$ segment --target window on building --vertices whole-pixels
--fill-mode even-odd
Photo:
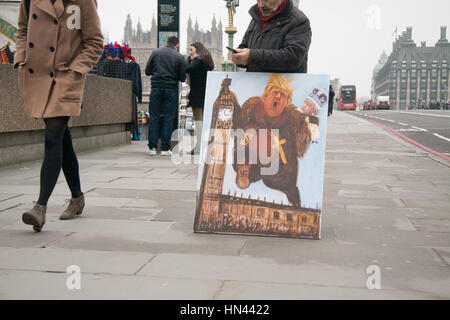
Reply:
[[[446,80],[448,77],[448,70],[446,69],[442,69],[441,72],[441,79],[445,78]]]
[[[415,60],[412,60],[411,66],[413,69],[417,68],[417,64]]]
[[[432,89],[437,89],[437,81],[436,79],[432,79],[431,82],[430,86],[431,86]]]
[[[287,221],[289,221],[289,222],[293,220],[293,217],[291,213],[288,213],[287,216]]]
[[[434,68],[431,72],[431,77],[433,78],[437,78],[437,70],[435,69]]]
[[[264,209],[260,208],[258,208],[257,211],[257,215],[258,217],[262,217],[264,213]]]
[[[273,215],[274,220],[276,220],[280,219],[280,213],[277,211],[275,211]]]
[[[425,102],[427,98],[426,92],[425,94],[421,94],[420,98],[423,103],[425,103]]]
[[[436,102],[437,100],[437,91],[435,90],[431,90],[430,99],[431,101]]]
[[[400,109],[405,109],[406,107],[406,100],[402,99],[400,101]]]
[[[303,223],[307,223],[307,216],[305,215],[302,216],[302,221]]]

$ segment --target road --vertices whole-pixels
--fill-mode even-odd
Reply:
[[[422,145],[446,156],[450,156],[450,111],[410,110],[412,111],[383,111],[359,111],[352,113],[357,116],[379,124],[395,131],[399,134],[408,138]]]

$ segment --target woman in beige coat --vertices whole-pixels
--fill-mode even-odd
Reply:
[[[44,224],[48,200],[56,184],[62,168],[73,197],[68,207],[61,216],[61,220],[71,219],[82,213],[84,206],[84,198],[80,184],[78,161],[72,145],[72,140],[68,124],[70,117],[80,115],[86,75],[99,60],[103,49],[103,38],[95,0],[22,0],[19,15],[19,28],[16,40],[15,66],[19,73],[19,87],[23,95],[27,113],[32,117],[45,120],[45,156],[41,170],[40,193],[39,198],[33,209],[23,214],[23,223],[33,226],[34,231],[40,232]]]

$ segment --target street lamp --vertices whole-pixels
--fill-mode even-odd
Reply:
[[[239,0],[223,0],[226,2],[226,6],[228,10],[228,25],[225,29],[225,33],[229,34],[228,35],[229,44],[227,45],[231,48],[234,48],[234,36],[237,32],[237,28],[233,25],[234,23],[234,14],[236,13],[236,9],[239,5]],[[228,52],[228,57],[227,61],[223,65],[223,70],[226,71],[236,71],[236,67],[234,65],[230,60],[230,56],[231,52]]]

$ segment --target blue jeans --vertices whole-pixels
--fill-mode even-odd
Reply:
[[[178,98],[178,88],[158,87],[152,87],[150,96],[149,111],[150,115],[148,139],[149,141],[148,145],[150,149],[157,148],[158,140],[159,136],[161,139],[161,151],[166,151],[170,150],[171,142],[171,138],[173,130],[176,110],[177,110]],[[162,129],[160,125],[160,119],[163,115]]]

